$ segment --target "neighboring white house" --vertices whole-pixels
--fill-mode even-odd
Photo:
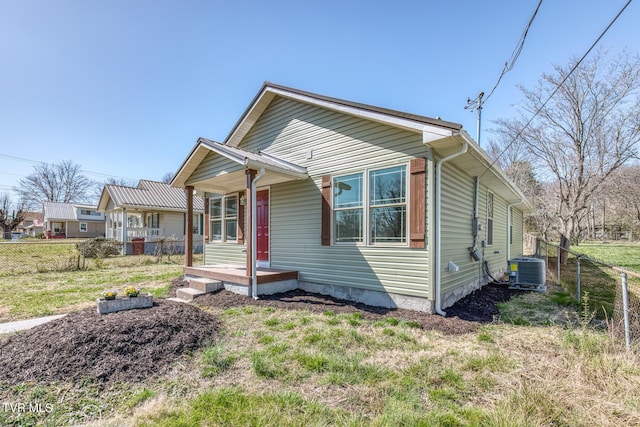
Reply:
[[[125,243],[130,242],[134,239],[144,239],[148,242],[167,238],[184,243],[186,231],[187,198],[184,190],[172,187],[168,184],[149,180],[140,180],[136,187],[106,184],[103,189],[98,205],[98,210],[106,214],[106,237],[116,239]],[[196,247],[202,247],[203,221],[204,205],[202,198],[194,197],[192,235]]]
[[[488,271],[497,276],[507,270],[507,259],[523,255],[523,212],[530,208],[521,192],[459,124],[324,96],[266,82],[223,143],[200,138],[178,169],[172,184],[205,197],[205,266],[193,268],[185,258],[185,274],[221,280],[227,288],[258,295],[297,288],[380,306],[410,308],[436,313],[488,282]]]
[[[45,238],[90,238],[104,236],[105,232],[105,216],[96,210],[96,206],[84,204],[51,202],[43,202],[43,225]]]

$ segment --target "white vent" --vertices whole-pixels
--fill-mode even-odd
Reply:
[[[510,281],[512,284],[511,289],[520,289],[542,291],[546,291],[546,267],[544,259],[525,257],[520,257],[509,260],[509,273]]]

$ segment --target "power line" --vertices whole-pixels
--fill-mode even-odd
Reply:
[[[519,40],[509,60],[505,64],[503,69],[499,77],[494,86],[487,96],[484,100],[485,104],[495,91],[502,79],[505,74],[511,70],[512,70],[523,49],[526,38],[533,22],[539,10],[543,0],[540,0],[537,6]]]
[[[545,108],[547,104],[563,85],[583,61],[595,47],[630,4],[632,0],[628,0],[627,2],[618,13],[611,21],[589,48],[560,82],[540,107],[538,107],[532,116],[522,128],[518,132],[516,135],[498,155],[480,176],[481,177],[491,169],[499,159],[516,141],[529,126],[541,111]]]
[[[464,108],[473,111],[478,111],[477,126],[477,133],[476,138],[479,145],[480,145],[481,130],[481,115],[482,107],[493,94],[500,83],[504,75],[511,70],[512,70],[523,49],[526,38],[533,22],[539,10],[543,0],[540,0],[537,6],[528,22],[509,59],[504,65],[503,69],[495,84],[489,94],[484,98],[485,93],[481,92],[476,98],[472,100],[468,97],[467,104]]]
[[[29,163],[46,165],[50,166],[54,166],[54,164],[46,162],[35,160],[4,154],[0,154],[0,158],[5,158],[11,160],[15,160]],[[135,179],[119,176],[97,172],[90,171],[81,169],[80,172],[87,174],[104,177],[122,179],[132,181],[137,181]],[[12,174],[4,172],[0,172],[9,175],[21,176],[24,177],[23,175]]]

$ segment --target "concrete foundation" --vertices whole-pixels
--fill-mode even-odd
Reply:
[[[258,285],[257,290],[258,295],[269,295],[286,292],[292,290],[297,289],[299,285],[297,280],[284,280],[282,281],[267,283]],[[229,291],[242,295],[251,296],[251,286],[244,285],[228,282],[224,282],[224,288]]]
[[[385,292],[333,285],[320,284],[300,281],[299,288],[308,292],[329,295],[335,298],[362,303],[373,306],[383,307],[393,309],[398,308],[407,309],[429,313],[433,313],[434,306],[432,301],[427,298],[394,294]]]

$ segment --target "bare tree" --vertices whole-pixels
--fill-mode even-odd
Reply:
[[[557,195],[554,213],[557,218],[563,248],[568,249],[581,217],[585,215],[591,198],[613,173],[630,159],[637,156],[640,137],[640,99],[638,95],[640,87],[640,57],[622,54],[607,62],[603,52],[598,52],[592,59],[577,66],[575,58],[567,67],[555,66],[554,74],[543,74],[534,90],[519,87],[525,98],[521,105],[521,117],[497,121],[503,141],[517,139],[515,143],[521,150],[525,150],[541,178],[555,184]],[[528,122],[535,112],[539,112],[528,126]],[[547,102],[550,96],[559,86],[557,93]]]
[[[91,190],[90,194],[93,201],[97,204],[102,194],[105,185],[115,185],[127,187],[133,187],[135,184],[130,180],[122,178],[116,178],[112,177],[102,181],[93,181],[91,185]]]
[[[21,197],[30,209],[34,209],[44,201],[61,202],[67,203],[84,201],[88,198],[92,183],[83,173],[80,165],[76,164],[70,160],[64,160],[59,163],[49,164],[41,163],[34,166],[34,172],[25,178],[20,180],[17,190]]]
[[[172,172],[167,172],[162,176],[161,181],[162,183],[168,184],[172,181],[174,177],[174,173]]]
[[[9,196],[5,194],[0,194],[0,229],[1,231],[0,238],[13,230],[24,220],[25,212],[24,206],[20,203],[16,206],[14,206]]]
[[[597,210],[603,223],[615,224],[620,226],[622,230],[633,233],[640,224],[640,165],[635,164],[633,165],[625,166],[616,171],[608,182],[603,187],[600,196],[594,204],[594,210]],[[629,238],[632,239],[632,234],[629,234]],[[604,224],[603,225],[603,238],[604,236]]]

